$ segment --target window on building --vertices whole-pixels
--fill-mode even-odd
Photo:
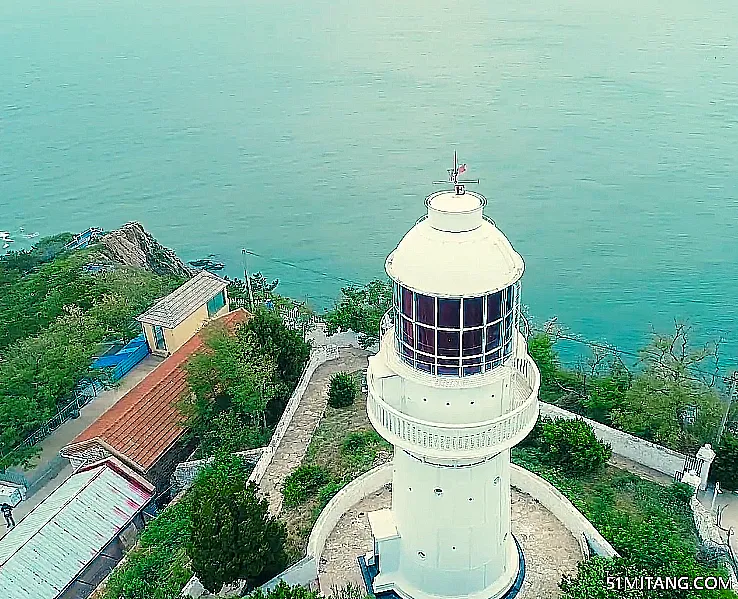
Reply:
[[[207,302],[208,317],[212,317],[225,306],[225,291],[221,291],[221,292]]]
[[[161,326],[154,325],[153,330],[155,345],[156,350],[166,350],[166,345],[163,328]]]

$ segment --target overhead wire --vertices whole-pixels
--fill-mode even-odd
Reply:
[[[630,357],[641,361],[647,352],[643,349],[639,352],[624,350],[607,344],[590,341],[574,335],[569,335],[561,331],[556,331],[553,335],[557,338],[585,345],[591,349],[604,350],[612,353]],[[248,254],[269,261],[307,272],[319,275],[327,279],[351,285],[360,285],[364,283],[335,275],[298,264],[262,254],[249,250],[243,250]],[[708,371],[693,365],[688,365],[684,368],[694,374],[716,380],[722,377],[715,371]],[[548,333],[545,329],[530,326],[530,330],[539,333]],[[665,364],[661,363],[662,367],[676,374],[683,374]],[[692,377],[686,377],[698,382],[704,382],[704,378]],[[658,358],[658,355],[651,353],[654,358]]]

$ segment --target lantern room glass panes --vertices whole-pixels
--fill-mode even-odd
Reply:
[[[488,371],[499,365],[511,355],[514,350],[519,312],[519,282],[507,288],[482,297],[458,298],[440,298],[416,293],[395,283],[393,296],[396,319],[395,333],[399,354],[404,361],[421,371],[442,376],[468,376]]]

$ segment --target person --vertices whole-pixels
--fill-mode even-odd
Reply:
[[[6,522],[7,528],[10,529],[15,526],[15,522],[13,518],[12,511],[12,507],[7,503],[3,503],[0,509],[1,510]]]

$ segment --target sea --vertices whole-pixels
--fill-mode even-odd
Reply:
[[[722,338],[721,367],[738,364],[738,8],[736,0],[542,0],[441,2],[437,0],[25,0],[0,2],[0,231],[9,231],[18,250],[34,242],[22,235],[45,235],[97,226],[112,229],[135,219],[185,260],[211,257],[226,264],[223,273],[238,277],[245,267],[280,280],[279,289],[321,310],[333,304],[343,286],[382,276],[385,257],[424,211],[424,197],[438,188],[456,151],[488,200],[486,211],[526,261],[522,297],[535,324],[554,318],[570,332],[632,352],[647,342],[654,331],[670,331],[676,319],[689,321],[695,344]],[[565,358],[574,361],[582,347],[563,348]]]

